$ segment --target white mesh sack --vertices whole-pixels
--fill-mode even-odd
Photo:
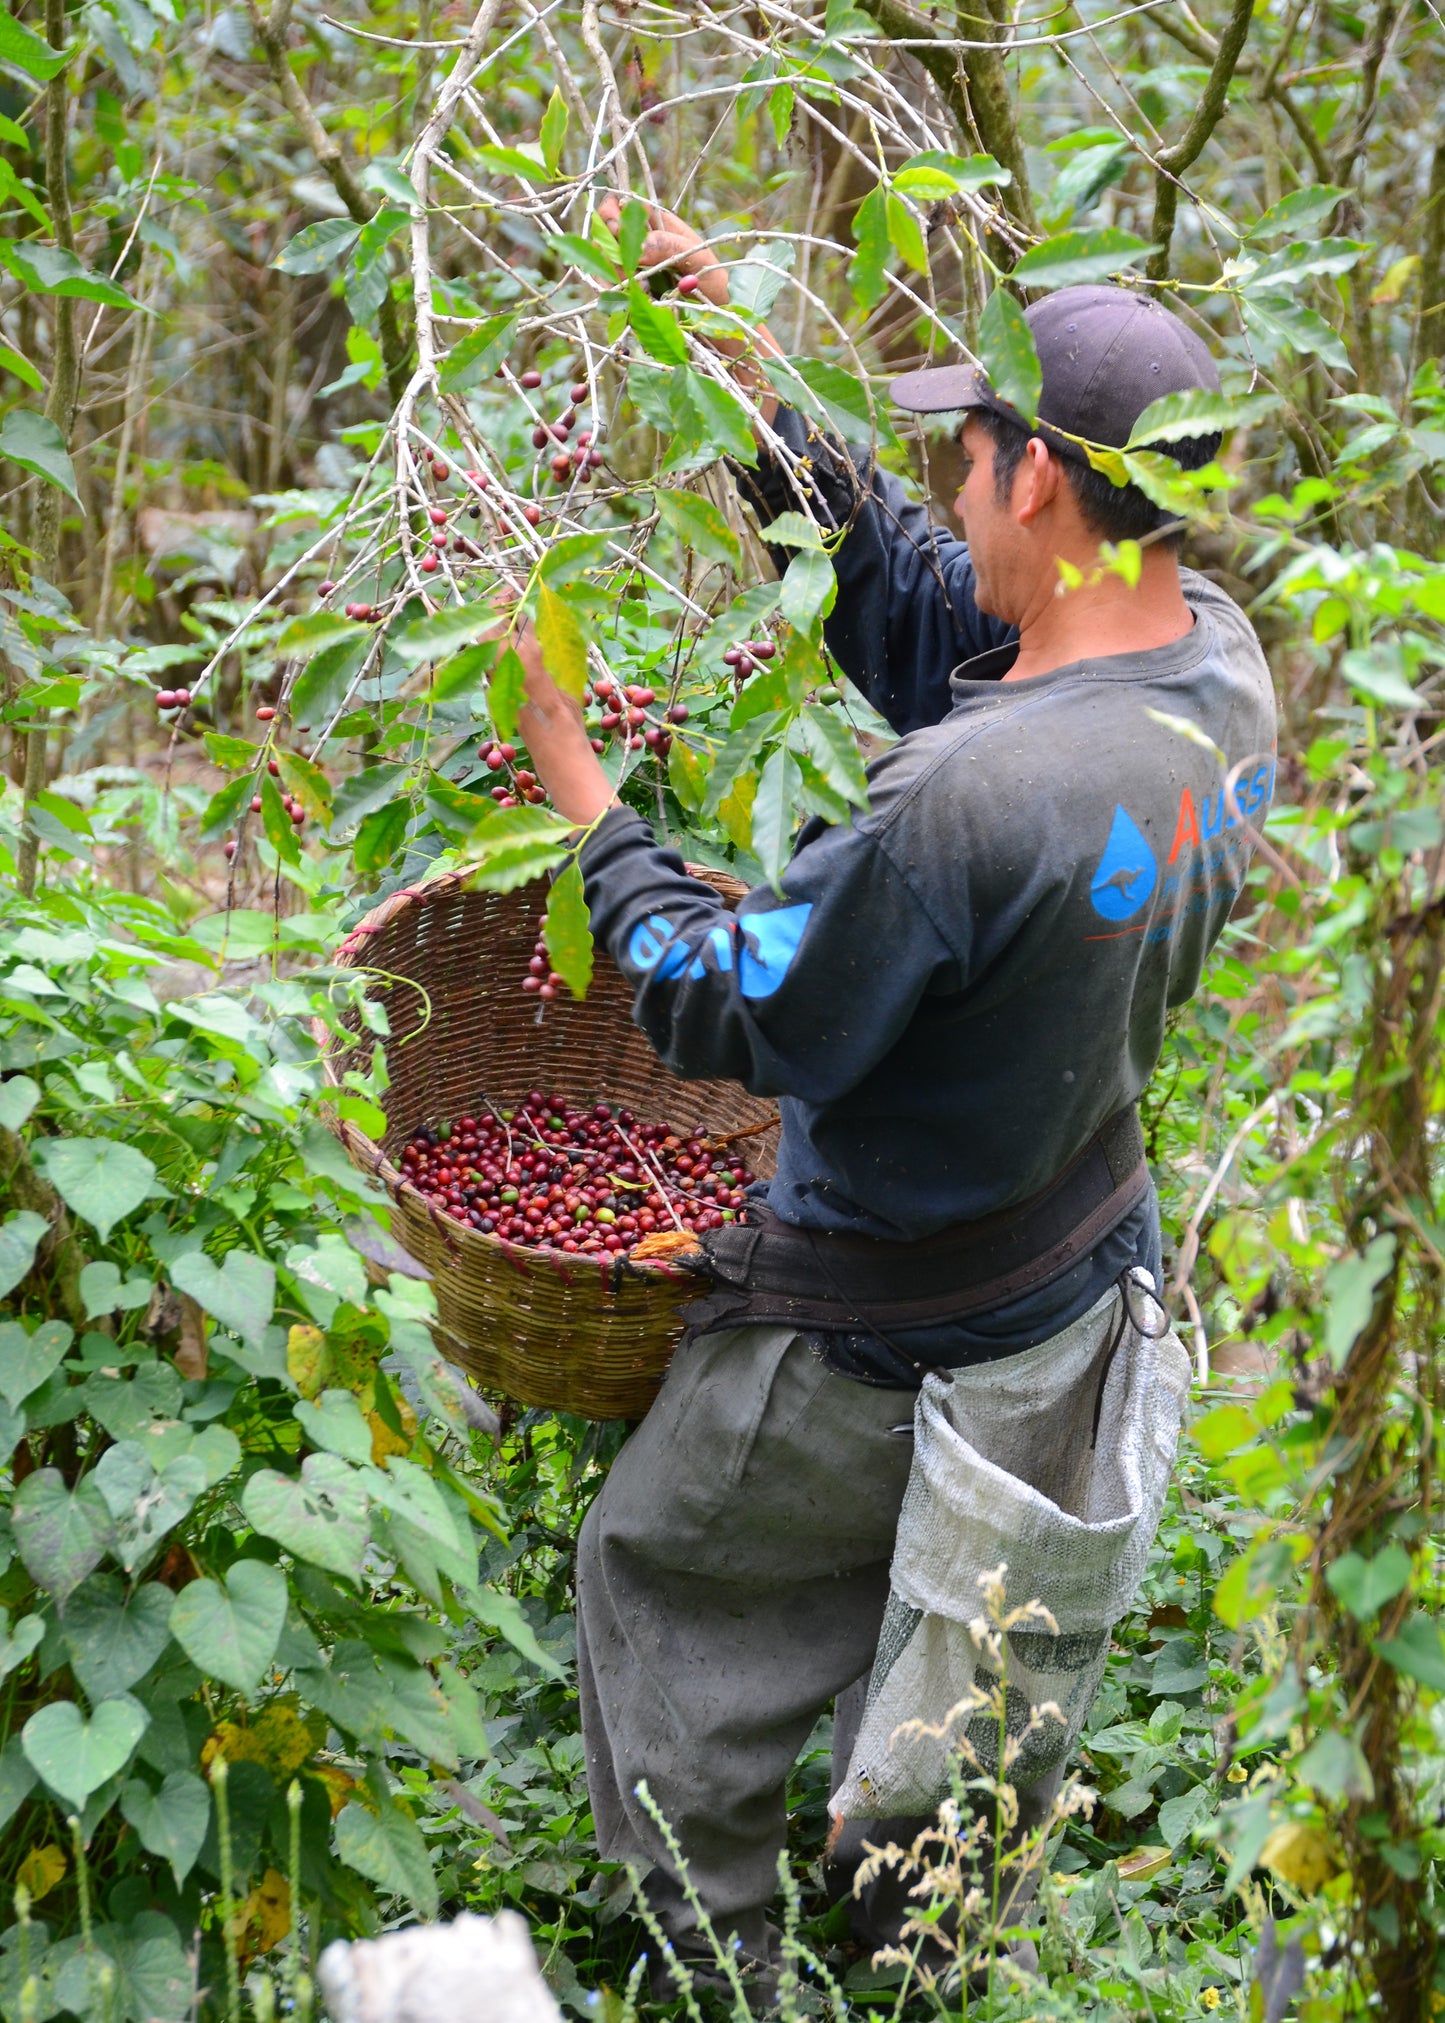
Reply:
[[[829,1804],[835,1819],[932,1814],[951,1788],[951,1767],[965,1738],[989,1773],[997,1767],[997,1718],[983,1713],[949,1715],[977,1689],[1004,1682],[1006,1729],[1024,1742],[1008,1778],[1024,1790],[1061,1764],[1075,1742],[1102,1677],[1110,1631],[1127,1609],[1142,1577],[1172,1471],[1191,1365],[1141,1272],[1134,1272],[1063,1333],[1016,1356],[924,1379],[916,1405],[914,1462],[901,1512],[887,1605],[861,1726],[846,1776]],[[1008,1607],[1040,1601],[1057,1623],[1057,1634],[1033,1620],[1002,1637],[997,1670],[987,1643],[969,1629],[984,1613],[981,1578],[1004,1566]],[[1031,1722],[1032,1711],[1051,1701],[1064,1717]],[[915,1721],[935,1731],[898,1733]]]

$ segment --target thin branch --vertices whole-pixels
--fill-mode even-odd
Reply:
[[[1179,179],[1200,156],[1224,113],[1228,90],[1245,44],[1253,16],[1253,0],[1234,0],[1233,10],[1221,40],[1202,97],[1181,139],[1159,157],[1152,236],[1155,248],[1147,265],[1148,278],[1158,283],[1167,277],[1179,192]]]
[[[338,143],[326,132],[293,70],[285,44],[290,12],[289,0],[277,0],[269,16],[263,15],[257,0],[248,0],[252,23],[276,88],[307,144],[355,223],[366,225],[379,209],[379,202],[363,189]],[[377,311],[377,322],[389,392],[393,402],[401,401],[409,378],[407,354],[397,319],[395,306],[389,287]]]

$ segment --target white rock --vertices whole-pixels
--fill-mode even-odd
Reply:
[[[336,1941],[323,1952],[318,1968],[321,1989],[333,2023],[463,2023],[560,2023],[560,2012],[540,1972],[525,1921],[514,1911],[502,1911],[492,1918],[465,1913],[451,1923],[411,1927],[372,1941]]]

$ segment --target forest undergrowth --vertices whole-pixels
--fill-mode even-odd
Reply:
[[[419,1918],[519,1908],[569,2015],[650,2013],[633,1881],[595,1849],[572,1669],[572,1541],[625,1428],[474,1396],[449,1363],[433,1290],[400,1253],[386,1190],[337,1141],[393,1149],[431,1119],[398,1113],[403,1054],[365,965],[334,958],[379,900],[454,875],[498,895],[538,882],[550,1020],[587,991],[593,957],[579,878],[515,736],[522,670],[496,619],[521,603],[555,677],[580,698],[620,793],[700,866],[775,884],[803,817],[850,820],[887,729],[829,657],[837,543],[805,484],[765,550],[733,482],[770,429],[723,354],[775,333],[774,389],[947,512],[959,466],[946,430],[905,430],[886,400],[893,373],[970,356],[1031,416],[1040,372],[1021,308],[1062,285],[1107,279],[1159,294],[1211,343],[1224,391],[1158,403],[1132,441],[1094,460],[1190,523],[1186,556],[1245,604],[1267,649],[1280,703],[1280,743],[1182,817],[1174,851],[1246,827],[1254,868],[1196,1000],[1175,1016],[1144,1115],[1165,1224],[1167,1300],[1198,1376],[1166,1518],[1076,1758],[1076,1794],[1037,1850],[1036,1977],[976,1957],[972,1992],[859,1956],[822,1884],[830,1729],[821,1722],[792,1779],[786,1899],[807,1968],[784,1991],[792,2012],[1116,2019],[1435,2019],[1445,1998],[1438,1873],[1445,1819],[1439,1484],[1445,836],[1438,761],[1445,640],[1445,45],[1435,0],[959,7],[906,1],[485,0],[477,7],[12,0],[0,19],[0,1800],[0,2012],[9,2023],[310,2015],[321,1948]],[[652,202],[684,213],[728,263],[726,311],[639,265]],[[932,1857],[940,1902],[968,1892],[969,1852],[948,1820]],[[1220,456],[1186,478],[1160,447],[1219,433]]]

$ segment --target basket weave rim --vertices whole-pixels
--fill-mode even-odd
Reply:
[[[567,1253],[554,1246],[522,1244],[476,1228],[440,1211],[429,1198],[405,1178],[384,1151],[346,1120],[335,1117],[333,1127],[355,1164],[381,1182],[395,1201],[408,1203],[426,1214],[443,1243],[455,1249],[465,1240],[495,1247],[515,1265],[529,1259],[548,1272],[568,1275],[575,1266],[598,1267],[615,1288],[626,1276],[658,1283],[696,1281],[696,1274],[682,1272],[665,1260],[647,1259],[635,1261],[626,1253]],[[461,868],[389,894],[364,916],[339,943],[332,959],[337,968],[365,968],[359,956],[366,940],[382,930],[409,906],[421,905],[466,887],[470,872]],[[330,1087],[340,1087],[334,1057],[340,1043],[322,1020],[311,1021],[326,1082]],[[688,866],[693,875],[709,876],[701,867]]]

